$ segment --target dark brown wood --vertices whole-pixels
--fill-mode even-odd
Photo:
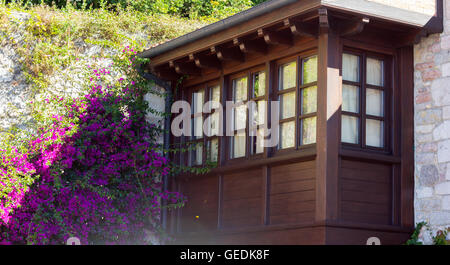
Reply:
[[[180,75],[192,75],[196,76],[201,75],[201,71],[198,69],[194,63],[186,63],[182,64],[171,61],[170,62],[170,67],[176,70],[175,71],[175,72]]]
[[[292,19],[285,19],[283,22],[285,26],[289,27],[292,33],[296,36],[300,36],[317,37],[318,35],[318,28],[316,25],[312,26],[309,24],[304,23],[299,21],[296,21]]]
[[[219,71],[222,67],[221,63],[216,56],[212,56],[198,55],[190,54],[189,56],[190,60],[194,61],[196,66],[200,68],[204,68],[219,69]]]
[[[361,19],[357,19],[353,21],[346,22],[345,24],[339,24],[338,29],[339,35],[342,36],[350,36],[355,35],[361,33],[364,29],[365,25],[369,23],[370,22],[369,18],[363,18]]]
[[[244,62],[245,60],[245,55],[240,51],[239,47],[222,48],[218,46],[214,46],[210,48],[212,54],[216,54],[216,55],[219,60],[226,61],[231,61]]]
[[[239,46],[240,50],[244,53],[255,53],[259,54],[266,55],[268,51],[268,48],[266,43],[263,39],[259,39],[247,40],[240,38],[234,38],[233,40],[233,44],[237,46]]]
[[[282,32],[272,31],[262,29],[258,29],[258,36],[264,38],[265,42],[270,45],[276,45],[280,44],[283,45],[292,46],[293,44],[292,35],[288,34]]]
[[[414,196],[414,152],[412,152],[414,145],[414,116],[411,114],[414,113],[414,89],[413,46],[398,49],[399,59],[398,65],[399,81],[399,85],[402,110],[401,121],[401,148],[402,158],[400,183],[401,187],[401,193],[400,197],[401,203],[401,213],[400,218],[402,226],[410,227],[414,227],[414,208],[413,204]]]
[[[340,134],[336,132],[339,127],[340,121],[340,109],[342,102],[342,95],[339,68],[340,57],[339,50],[339,39],[334,31],[329,27],[326,9],[319,9],[320,23],[319,45],[318,60],[318,79],[317,83],[318,87],[317,116],[317,149],[316,168],[317,172],[316,187],[316,205],[315,220],[319,221],[336,220],[338,216],[338,183],[339,161]]]

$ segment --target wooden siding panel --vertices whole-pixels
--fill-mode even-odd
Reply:
[[[361,162],[356,161],[342,160],[342,176],[340,184],[341,197],[341,218],[346,221],[376,224],[392,224],[392,166],[384,164]]]
[[[223,191],[223,199],[222,226],[225,228],[236,228],[250,226],[260,225],[262,220],[261,216],[262,194],[261,190],[262,184],[262,177],[261,170],[253,170],[244,172],[227,175],[224,176]]]
[[[315,208],[315,161],[309,161],[278,166],[271,168],[270,189],[270,205],[269,210],[270,224],[287,224],[307,222],[314,220]]]
[[[218,177],[203,177],[199,176],[190,179],[183,184],[183,193],[188,199],[186,206],[182,208],[181,223],[182,221],[181,228],[183,232],[188,232],[208,230],[213,230],[217,228],[218,204]]]

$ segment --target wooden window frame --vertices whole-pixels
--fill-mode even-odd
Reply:
[[[359,113],[341,111],[341,127],[342,125],[342,115],[344,115],[359,118],[358,131],[358,144],[342,142],[342,136],[341,139],[341,145],[347,148],[362,150],[367,150],[387,153],[391,151],[391,136],[390,131],[392,127],[391,120],[392,107],[391,104],[391,95],[393,92],[393,78],[392,67],[393,60],[392,56],[387,54],[378,53],[368,50],[345,47],[342,49],[341,59],[344,54],[356,55],[359,59],[359,82],[348,81],[343,79],[341,83],[358,87],[359,91],[359,100],[358,105],[359,109]],[[383,140],[382,138],[383,147],[366,146],[366,119],[378,120],[383,122]],[[366,93],[368,88],[383,91],[383,117],[380,117],[366,114]],[[383,86],[379,86],[367,84],[367,58],[377,59],[383,61]],[[343,67],[341,62],[341,72]]]
[[[208,153],[208,149],[207,142],[215,139],[219,139],[219,136],[208,136],[204,134],[203,129],[203,125],[207,118],[215,112],[217,111],[212,108],[211,113],[207,113],[203,112],[203,105],[210,100],[211,96],[210,93],[210,89],[214,87],[219,87],[220,97],[220,101],[222,98],[222,88],[220,82],[218,80],[207,82],[188,89],[188,101],[191,106],[190,123],[191,121],[191,132],[193,133],[195,130],[194,124],[195,106],[193,106],[193,93],[203,90],[204,94],[202,109],[202,137],[197,140],[194,134],[186,139],[186,144],[189,149],[193,142],[197,144],[202,143],[202,164],[198,165],[193,164],[192,157],[193,152],[195,149],[189,151],[184,164],[195,167],[200,167],[204,165],[207,160]],[[219,140],[218,148],[217,164],[220,160],[220,155],[221,145]],[[222,125],[219,120],[219,134]]]

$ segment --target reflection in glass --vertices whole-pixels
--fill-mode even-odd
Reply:
[[[302,71],[303,75],[303,84],[307,84],[309,83],[316,82],[317,81],[318,61],[318,57],[317,56],[313,56],[303,60],[303,67]]]
[[[238,79],[233,80],[233,98],[234,102],[244,101],[247,100],[247,77],[243,77]]]
[[[384,146],[383,126],[383,122],[378,120],[368,119],[366,121],[366,145],[369,146],[383,148]]]
[[[308,118],[302,119],[302,145],[304,145],[316,143],[316,117],[310,117],[312,118]]]
[[[258,129],[257,132],[256,136],[253,136],[252,139],[252,154],[258,154],[263,153],[264,149],[264,129],[262,128],[260,129]]]
[[[295,92],[292,92],[288,93],[280,95],[281,113],[281,118],[284,119],[292,117],[296,116],[295,115]]]
[[[219,102],[220,104],[220,86],[215,86],[210,88],[210,97],[209,101]]]
[[[265,91],[266,81],[265,72],[259,72],[254,74],[253,75],[253,97],[258,97],[263,96],[265,95]]]
[[[359,87],[350,85],[343,84],[342,97],[342,110],[348,112],[359,113]]]
[[[192,148],[191,153],[191,165],[201,165],[203,161],[203,144],[199,143],[200,144],[196,144],[191,147]]]
[[[238,158],[243,157],[245,156],[246,144],[246,137],[245,132],[239,132],[241,133],[236,133],[235,136],[232,137],[232,158]]]
[[[281,142],[280,149],[290,148],[295,146],[295,121],[290,121],[292,122],[288,122],[280,124],[281,130],[280,135],[281,139],[280,144]]]
[[[317,86],[313,86],[306,88],[302,89],[302,114],[306,114],[313,113],[317,111]]]
[[[383,94],[384,94],[382,90],[374,89],[367,89],[366,92],[366,114],[380,117],[384,116],[383,109],[384,109],[383,104],[384,106],[383,98]]]
[[[343,56],[342,65],[342,76],[343,80],[355,82],[359,82],[359,75],[360,77],[359,70],[359,56],[354,55],[350,54],[345,54],[344,52]]]
[[[297,72],[296,61],[280,66],[280,79],[279,90],[283,90],[291,88],[296,87],[296,81],[297,77],[296,72]]]
[[[208,141],[207,150],[208,150],[207,157],[209,161],[213,162],[217,162],[218,160],[218,155],[219,141],[216,137],[216,139],[211,139],[213,140]]]
[[[379,86],[383,86],[383,78],[384,80],[383,71],[383,61],[376,59],[371,58],[367,58],[366,65],[367,63],[367,70],[366,74],[367,84]]]
[[[203,137],[203,117],[201,116],[197,117],[194,117],[193,120],[193,136],[198,139]]]
[[[204,100],[204,90],[199,90],[198,92],[194,92],[192,96],[193,96],[193,113],[201,113],[203,108]]]

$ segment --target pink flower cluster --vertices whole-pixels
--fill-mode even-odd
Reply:
[[[74,236],[80,238],[83,244],[139,244],[146,243],[144,228],[155,232],[160,230],[159,223],[162,198],[174,207],[182,205],[186,200],[181,194],[162,190],[161,177],[170,173],[169,161],[159,151],[156,141],[160,131],[156,125],[146,123],[145,110],[139,102],[143,95],[139,93],[139,88],[129,90],[122,82],[117,82],[115,91],[94,83],[88,94],[78,99],[53,98],[48,100],[48,104],[58,104],[65,107],[65,115],[52,115],[53,125],[43,130],[30,141],[26,152],[21,152],[14,148],[8,151],[2,149],[0,168],[0,242],[4,240],[16,244],[64,244],[67,239]],[[94,76],[111,74],[109,70],[93,70]],[[122,111],[124,106],[128,107],[126,116]]]

